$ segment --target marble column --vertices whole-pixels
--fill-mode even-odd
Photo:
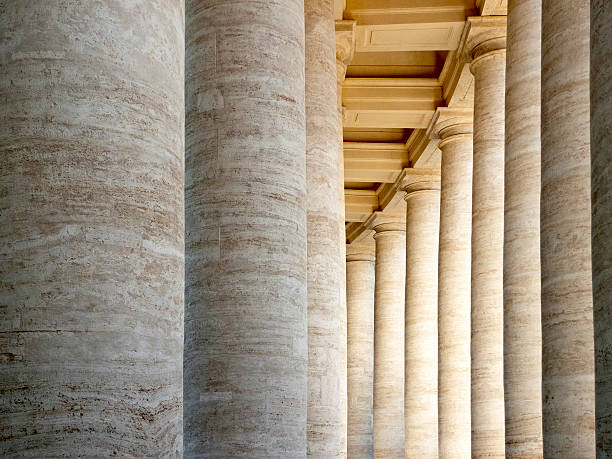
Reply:
[[[470,110],[457,110],[439,107],[428,129],[431,137],[441,139],[438,145],[442,152],[441,169],[441,187],[438,277],[438,447],[440,459],[467,459],[471,458],[470,365],[470,285],[472,186],[472,114]]]
[[[370,237],[370,241],[351,244],[347,246],[346,270],[347,276],[347,324],[348,346],[348,445],[347,450],[349,458],[373,458],[373,368],[374,346],[374,312],[375,254],[374,240]]]
[[[492,36],[483,33],[483,41],[478,40],[472,50],[472,62],[470,68],[474,76],[474,131],[473,154],[472,216],[471,304],[471,410],[472,432],[472,458],[489,457],[504,458],[505,452],[503,353],[503,253],[504,231],[504,151],[505,35]],[[494,32],[506,32],[498,29]]]
[[[328,102],[336,99],[336,87],[335,32],[333,14],[333,0],[305,0],[304,5],[305,12],[306,106],[306,156],[308,271],[308,397],[307,429],[308,456],[336,458],[345,455],[341,441],[341,426],[343,418],[340,406],[340,381],[344,376],[342,372],[342,344],[345,339],[341,330],[341,287],[344,283],[340,273],[345,259],[339,257],[338,246],[339,197],[338,176],[339,161],[337,136],[338,124],[336,105]]]
[[[504,296],[504,381],[506,458],[542,458],[541,352],[540,251],[540,150],[541,0],[509,0],[508,5],[507,32],[505,121],[505,137],[504,266],[503,270]]]
[[[339,255],[337,259],[341,261],[340,307],[341,311],[341,356],[342,362],[340,374],[340,407],[342,418],[341,433],[342,451],[346,455],[347,448],[347,425],[348,421],[347,404],[347,314],[346,273],[346,243],[345,218],[344,173],[342,85],[345,78],[348,65],[352,59],[355,47],[355,21],[335,21],[336,41],[336,50],[337,116],[338,126],[337,130],[338,138],[338,197],[339,201],[338,240]]]
[[[591,118],[592,246],[594,308],[596,372],[596,411],[597,451],[598,457],[604,458],[612,455],[612,320],[610,308],[612,304],[612,140],[612,107],[610,103],[612,95],[612,76],[610,70],[612,66],[612,4],[605,0],[593,0],[591,4],[591,43],[590,47],[591,62],[590,66]]]
[[[374,379],[373,388],[374,426],[374,458],[403,458],[405,446],[404,432],[404,340],[405,278],[406,249],[405,226],[404,218],[387,216],[376,212],[366,226],[375,230],[374,238],[376,242],[374,330]]]
[[[406,210],[406,264],[405,313],[405,458],[438,459],[438,389],[438,325],[437,321],[438,307],[438,259],[440,203],[440,170],[406,169],[400,187],[405,192]]]
[[[541,137],[542,141],[541,186],[541,254],[542,288],[542,379],[544,457],[595,457],[593,308],[592,296],[589,118],[589,0],[542,0],[542,38]]]
[[[308,347],[307,342],[307,253],[304,46],[304,4],[301,0],[258,1],[188,0],[186,11],[186,298],[184,388],[185,412],[185,456],[236,457],[306,457]]]
[[[151,0],[144,15],[138,2],[94,1],[39,1],[0,1],[0,99],[3,105],[0,114],[0,300],[2,315],[0,350],[0,419],[3,457],[113,456],[150,457],[179,457],[182,452],[183,246],[184,238],[183,177],[183,133],[184,3],[179,0]]]

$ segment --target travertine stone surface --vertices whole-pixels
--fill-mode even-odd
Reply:
[[[370,237],[368,241],[347,245],[346,267],[347,279],[346,287],[347,295],[348,364],[348,446],[347,450],[349,458],[373,458],[373,368],[374,346],[374,313],[375,253],[374,240]]]
[[[257,1],[187,0],[186,7],[186,300],[184,388],[185,412],[185,457],[306,457],[307,379],[307,253],[305,197],[304,12],[302,0]]]
[[[374,414],[374,456],[380,459],[403,458],[405,446],[404,433],[404,330],[406,244],[404,219],[391,219],[377,216],[373,228],[376,232],[374,236],[376,243],[374,332],[374,386],[373,398]]]
[[[0,152],[0,306],[2,310],[0,382],[1,456],[6,457],[65,457],[86,456],[179,457],[182,449],[183,247],[183,70],[184,8],[182,0],[153,0],[149,2],[85,1],[0,1]]]
[[[504,381],[506,458],[542,458],[541,348],[540,252],[540,150],[541,0],[509,0],[507,23],[505,149],[504,260],[503,276],[504,280]]]
[[[505,77],[505,41],[503,36],[482,42],[474,48],[471,69],[475,79],[474,100],[474,128],[473,161],[471,293],[471,394],[472,458],[488,457],[503,458],[505,454],[503,352],[503,251],[504,229],[504,121]]]
[[[437,321],[439,221],[440,211],[440,170],[407,169],[400,187],[406,194],[406,267],[405,340],[405,458],[438,459],[438,411],[437,407],[438,389],[438,325]]]
[[[595,454],[593,324],[591,256],[591,230],[589,123],[589,0],[562,1],[542,0],[542,163],[541,218],[542,322],[542,379],[544,457],[593,458]]]
[[[440,459],[467,459],[471,458],[470,365],[470,284],[472,188],[472,156],[473,152],[471,114],[464,110],[459,113],[439,109],[432,122],[433,137],[442,138],[438,145],[442,152],[439,253],[438,274],[438,433],[439,455]]]
[[[342,344],[346,338],[341,330],[341,286],[345,284],[341,278],[341,267],[344,263],[344,258],[340,258],[338,230],[339,208],[338,169],[339,165],[338,142],[338,123],[336,101],[336,85],[335,32],[332,0],[306,0],[304,4],[306,44],[305,48],[306,70],[306,146],[308,273],[308,404],[307,423],[308,455],[315,457],[344,457],[341,437],[341,426],[344,421],[340,407],[341,403],[340,380],[345,376],[341,370],[343,365]]]
[[[606,0],[593,0],[591,4],[591,100],[591,162],[592,198],[592,251],[594,306],[596,372],[596,406],[597,450],[598,457],[603,458],[612,456],[612,320],[610,308],[612,304],[612,107],[610,101],[612,97],[612,3]]]
[[[336,43],[336,52],[337,114],[338,126],[337,130],[338,138],[338,187],[339,213],[338,224],[339,254],[338,259],[341,264],[340,304],[341,312],[341,361],[339,390],[340,394],[340,407],[342,419],[340,431],[343,455],[347,453],[347,394],[347,319],[346,266],[344,262],[346,255],[345,208],[344,183],[343,125],[342,90],[342,84],[345,78],[347,67],[353,57],[355,45],[355,21],[335,21]]]

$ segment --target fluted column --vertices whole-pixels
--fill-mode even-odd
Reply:
[[[338,125],[336,105],[328,102],[336,99],[336,85],[335,32],[333,14],[333,0],[306,0],[304,4],[305,12],[306,48],[306,153],[308,252],[308,403],[307,424],[308,456],[333,458],[346,456],[340,432],[344,421],[340,406],[342,396],[340,390],[341,380],[346,377],[342,371],[343,361],[342,355],[345,338],[341,328],[341,288],[344,284],[341,273],[345,258],[340,258],[338,237],[339,205],[338,173],[339,163],[337,134]]]
[[[542,458],[541,348],[540,255],[540,150],[541,0],[510,0],[508,4],[507,35],[505,144],[504,261],[503,277],[504,287],[504,380],[506,457],[511,458]]]
[[[437,321],[438,305],[438,264],[440,197],[440,170],[406,169],[400,188],[405,192],[406,210],[406,254],[405,353],[405,458],[438,459],[438,389],[438,325]]]
[[[589,145],[589,0],[542,0],[542,127],[541,232],[542,308],[542,380],[544,457],[592,458],[595,454],[593,320],[591,252],[590,154]]]
[[[44,1],[0,1],[0,101],[0,302],[2,313],[0,329],[0,397],[1,455],[5,457],[69,457],[84,456],[177,457],[182,453],[183,254],[183,133],[184,3],[179,0],[151,0],[144,15],[138,2],[92,1]]]
[[[302,0],[257,1],[188,0],[186,15],[186,218],[186,296],[184,392],[185,408],[185,456],[234,457],[302,457],[306,456],[307,380],[307,281],[305,112],[304,105],[304,5]]]
[[[610,351],[612,347],[612,318],[610,308],[612,304],[612,140],[612,106],[610,102],[612,95],[612,49],[610,45],[612,38],[612,4],[606,0],[592,0],[591,5],[591,78],[591,156],[592,204],[592,251],[594,306],[596,372],[596,405],[597,451],[598,457],[604,458],[612,455],[612,356]]]
[[[484,30],[476,32],[471,50],[473,59],[470,68],[474,76],[474,123],[472,217],[471,303],[471,409],[472,431],[472,458],[489,457],[504,458],[505,452],[503,353],[503,251],[504,229],[504,121],[505,77],[505,27],[489,27],[489,20],[479,25]]]
[[[405,222],[403,217],[389,217],[377,212],[366,225],[375,230],[376,251],[374,333],[374,386],[373,395],[374,417],[374,457],[379,458],[403,458],[405,449],[404,428],[404,331],[406,240],[405,235]]]
[[[347,246],[346,270],[347,276],[347,324],[348,346],[348,447],[348,458],[365,459],[373,458],[373,368],[374,346],[374,312],[375,254],[374,240],[370,237],[370,241],[351,244]]]
[[[471,458],[470,409],[470,285],[472,186],[472,111],[440,108],[436,112],[428,129],[431,137],[441,139],[438,145],[442,152],[439,250],[438,275],[438,435],[439,455],[440,459],[467,459]]]

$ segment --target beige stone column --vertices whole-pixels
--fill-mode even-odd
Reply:
[[[341,284],[340,288],[341,304],[341,333],[343,340],[341,346],[341,353],[342,363],[340,375],[341,409],[342,416],[341,435],[344,454],[347,450],[347,370],[347,319],[346,286],[346,266],[344,262],[346,257],[345,208],[344,183],[343,127],[342,87],[346,74],[347,68],[354,54],[355,44],[355,33],[356,21],[335,21],[336,41],[336,73],[337,93],[338,151],[338,194],[339,204],[338,235],[339,259],[341,263]]]
[[[405,458],[438,459],[438,389],[438,324],[437,319],[438,309],[438,264],[440,197],[440,170],[414,169],[406,169],[399,188],[405,191],[406,211],[406,257],[405,320],[405,454]]]
[[[341,406],[341,380],[346,377],[342,369],[345,337],[341,329],[341,287],[345,285],[341,275],[345,260],[339,257],[338,228],[340,208],[338,181],[339,160],[337,135],[338,125],[336,105],[328,102],[336,99],[336,85],[335,34],[333,14],[333,0],[306,0],[304,4],[306,40],[305,50],[306,66],[306,165],[308,248],[308,402],[307,425],[308,456],[328,458],[345,456],[340,432],[344,421]]]
[[[612,49],[610,45],[612,38],[612,4],[605,0],[596,0],[591,2],[591,74],[590,78],[591,90],[591,143],[592,217],[592,249],[596,371],[596,397],[597,451],[598,457],[604,458],[612,455],[612,357],[611,353],[612,341],[612,318],[610,310],[612,303],[612,108],[610,102],[612,95]]]
[[[347,324],[348,346],[348,446],[347,450],[349,458],[373,458],[373,369],[374,347],[374,295],[375,273],[375,244],[373,238],[368,238],[371,240],[352,244],[347,246],[346,270],[347,276]]]
[[[0,455],[4,457],[178,457],[182,455],[182,352],[183,348],[184,234],[183,184],[184,180],[184,3],[180,0],[152,0],[145,6],[139,2],[50,0],[46,1],[0,1],[0,279],[0,424],[1,428]]]
[[[470,45],[472,60],[470,68],[474,76],[474,135],[473,158],[471,292],[471,396],[472,458],[489,457],[504,458],[505,452],[503,354],[503,251],[504,229],[504,126],[505,72],[505,27],[499,27],[498,18],[490,22],[478,17],[482,22],[471,26],[477,29]]]
[[[468,110],[458,110],[438,108],[428,129],[431,137],[441,139],[438,145],[442,152],[441,169],[440,231],[439,242],[438,283],[438,435],[439,455],[440,459],[467,459],[471,458],[470,409],[470,285],[472,186],[472,112]]]
[[[406,240],[405,235],[405,221],[403,216],[391,217],[376,212],[365,225],[375,230],[376,249],[374,331],[374,382],[373,396],[374,418],[374,457],[379,458],[403,458],[405,446],[404,431],[404,332]]]
[[[589,0],[542,0],[542,92],[541,237],[542,303],[542,380],[544,457],[591,458],[595,456],[593,307],[592,297],[589,119]]]
[[[304,3],[300,0],[259,1],[189,0],[186,13],[186,217],[186,272],[184,396],[185,404],[185,456],[234,457],[306,457],[308,349],[307,340],[307,258],[304,45]]]
[[[511,458],[542,458],[541,346],[540,208],[540,152],[541,0],[509,0],[508,5],[506,72],[505,162],[504,243],[504,267],[503,272],[504,292],[504,380],[506,457]]]

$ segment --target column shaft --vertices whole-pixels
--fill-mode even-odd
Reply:
[[[2,309],[0,383],[0,424],[2,428],[2,455],[9,457],[113,456],[150,457],[180,457],[182,450],[183,250],[184,235],[183,177],[183,130],[184,6],[181,0],[151,0],[144,15],[138,2],[44,1],[0,1],[0,99],[3,105],[0,114],[0,304]]]
[[[470,368],[470,278],[471,240],[472,154],[472,135],[465,133],[450,136],[440,142],[439,146],[442,151],[441,174],[441,189],[438,282],[438,427],[439,458],[444,459],[467,459],[471,458]]]
[[[342,343],[345,339],[341,329],[341,287],[344,283],[341,274],[345,259],[340,258],[338,228],[340,208],[338,181],[339,173],[337,105],[329,102],[336,100],[336,85],[335,32],[332,0],[306,0],[304,4],[306,40],[306,159],[308,244],[308,414],[307,421],[308,455],[329,458],[344,456],[341,435],[342,424],[344,420],[340,407],[341,401],[340,384],[343,373]]]
[[[473,170],[471,290],[471,408],[472,430],[472,457],[492,457],[503,458],[505,454],[503,374],[503,251],[504,229],[504,102],[505,80],[505,48],[489,50],[485,41],[483,50],[476,48],[476,55],[470,67],[475,79],[474,102],[474,147]]]
[[[406,283],[405,332],[405,458],[438,459],[438,411],[437,407],[438,391],[438,325],[437,321],[439,224],[440,208],[440,182],[438,170],[438,176],[411,177],[411,184],[405,189],[407,210],[406,219]]]
[[[542,0],[542,139],[541,228],[542,292],[542,377],[544,457],[595,457],[594,409],[594,368],[591,251],[590,230],[591,226],[589,124],[589,0]]]
[[[610,308],[612,304],[612,138],[612,76],[610,71],[612,67],[612,4],[605,0],[596,0],[591,2],[591,154],[592,206],[592,249],[596,371],[596,399],[597,449],[598,457],[609,457],[612,453],[612,319]]]
[[[374,454],[376,458],[403,458],[405,449],[404,430],[404,321],[405,295],[405,223],[403,222],[382,224],[375,227],[376,252],[374,340]]]
[[[541,354],[540,249],[540,144],[541,0],[510,0],[508,4],[507,35],[505,147],[504,257],[504,380],[506,457],[511,458],[542,458]]]
[[[348,246],[346,270],[347,276],[347,319],[348,355],[348,458],[373,458],[373,368],[374,346],[374,286],[375,282],[374,247],[366,246],[358,247]]]
[[[184,390],[185,408],[185,455],[220,457],[304,457],[306,453],[307,381],[307,231],[305,201],[304,12],[302,0],[256,1],[188,0],[186,15],[186,209],[186,298]]]

